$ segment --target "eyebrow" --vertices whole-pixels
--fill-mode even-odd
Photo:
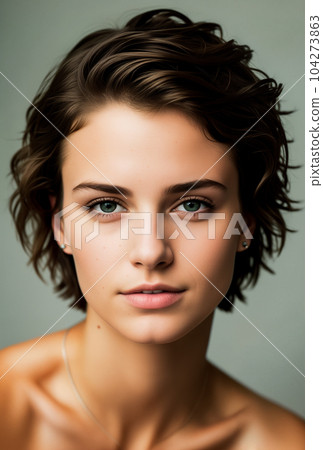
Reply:
[[[180,193],[203,188],[210,187],[224,191],[227,190],[226,186],[214,180],[208,179],[203,179],[199,180],[193,180],[188,182],[176,184],[169,187],[165,189],[164,194],[167,195]],[[125,187],[107,184],[96,183],[90,182],[85,182],[79,184],[73,188],[73,192],[84,189],[90,189],[104,192],[114,194],[121,193],[127,197],[131,197],[133,195],[131,191]]]

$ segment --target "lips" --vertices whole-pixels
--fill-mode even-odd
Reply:
[[[126,302],[138,309],[150,310],[155,309],[163,309],[173,305],[179,302],[183,297],[185,291],[161,291],[156,289],[152,289],[153,292],[157,290],[158,292],[154,294],[145,293],[148,290],[144,290],[144,293],[138,292],[131,292],[128,294],[122,294],[122,295]]]
[[[149,284],[143,284],[132,289],[122,292],[121,293],[126,301],[134,307],[141,309],[152,310],[167,308],[180,301],[184,295],[185,289],[179,289],[172,286],[167,285],[163,284],[157,284],[153,285]]]
[[[143,284],[129,290],[121,292],[121,293],[126,295],[131,294],[141,293],[148,294],[156,294],[164,292],[171,292],[175,293],[182,292],[185,290],[183,289],[176,288],[165,284],[153,284],[155,285],[147,284]]]

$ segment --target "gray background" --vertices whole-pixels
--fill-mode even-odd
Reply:
[[[62,0],[53,2],[37,0],[6,0],[1,3],[0,39],[1,59],[0,70],[31,101],[44,76],[81,37],[99,28],[124,24],[132,16],[149,8],[166,7],[178,9],[194,20],[208,20],[218,22],[223,26],[225,38],[233,38],[254,48],[254,64],[284,84],[286,92],[303,74],[304,35],[303,31],[304,7],[302,0],[203,0],[198,1],[92,0]],[[277,275],[263,273],[257,286],[247,293],[247,305],[236,304],[245,317],[236,310],[230,315],[217,310],[209,348],[209,357],[222,369],[252,389],[300,414],[304,415],[304,377],[280,354],[282,353],[304,374],[304,223],[303,212],[288,215],[288,225],[299,231],[288,236],[286,246],[281,256],[271,263]],[[67,304],[54,296],[50,285],[41,284],[31,268],[26,266],[27,259],[16,239],[13,225],[7,210],[7,200],[12,190],[8,175],[10,157],[19,147],[28,102],[0,74],[1,104],[1,123],[0,127],[1,157],[1,291],[0,348],[44,333],[57,321],[51,332],[63,328],[80,320],[83,314],[72,311],[59,320],[67,310]],[[293,115],[285,119],[288,135],[296,141],[291,145],[291,163],[303,164],[303,141],[304,127],[303,98],[304,83],[302,78],[281,101],[284,108],[296,110]],[[291,173],[291,197],[304,201],[303,168]]]

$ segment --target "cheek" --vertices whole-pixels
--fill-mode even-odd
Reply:
[[[236,252],[236,239],[232,238],[229,240],[221,239],[222,242],[214,242],[214,244],[209,244],[210,246],[209,255],[207,261],[205,261],[205,269],[209,275],[210,281],[225,295],[231,283],[233,275]]]
[[[231,283],[233,274],[236,252],[239,239],[239,235],[234,235],[229,239],[224,239],[223,236],[227,228],[228,223],[224,220],[221,224],[217,225],[216,230],[215,238],[210,238],[209,229],[207,224],[196,226],[194,230],[191,228],[195,238],[194,240],[183,240],[180,245],[181,251],[186,258],[183,258],[190,274],[195,281],[198,290],[202,290],[212,296],[217,302],[223,298],[219,291],[225,295]]]
[[[110,223],[108,228],[97,222],[98,226],[91,223],[82,227],[81,238],[76,239],[76,235],[72,237],[72,250],[75,266],[80,287],[83,293],[91,289],[93,285],[104,286],[105,283],[100,283],[99,280],[104,277],[105,282],[115,275],[115,270],[118,270],[118,262],[121,262],[126,251],[123,241],[120,240],[120,227],[113,227]]]

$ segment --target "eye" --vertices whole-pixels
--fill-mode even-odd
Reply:
[[[184,212],[197,212],[201,209],[203,210],[212,208],[213,206],[210,202],[204,201],[206,200],[202,201],[201,199],[192,198],[183,202],[175,208],[176,210]]]
[[[100,214],[101,215],[110,215],[123,212],[127,210],[126,209],[116,201],[107,199],[98,199],[100,200],[96,200],[86,206],[91,211],[93,211]]]

